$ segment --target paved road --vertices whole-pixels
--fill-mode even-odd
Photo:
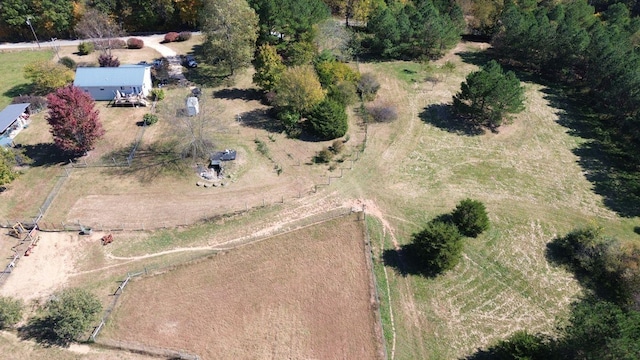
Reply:
[[[158,35],[140,36],[134,36],[143,40],[146,46],[154,49],[169,61],[169,73],[171,77],[180,80],[186,80],[182,72],[181,58],[175,51],[161,43],[164,39],[164,34],[156,34]],[[0,44],[0,51],[5,50],[38,50],[39,48],[37,43],[33,42],[24,42],[22,43],[4,43]],[[76,46],[81,42],[86,40],[51,40],[44,42],[40,41],[40,49],[51,49],[55,46]],[[131,37],[120,37],[125,41]],[[200,34],[197,32],[193,34]]]

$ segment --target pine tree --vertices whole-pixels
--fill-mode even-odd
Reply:
[[[512,71],[505,73],[498,63],[492,60],[484,66],[482,70],[471,73],[461,85],[461,90],[453,97],[454,108],[457,113],[476,125],[483,125],[495,130],[502,124],[509,114],[521,112],[524,108],[524,88],[520,85],[520,81]]]

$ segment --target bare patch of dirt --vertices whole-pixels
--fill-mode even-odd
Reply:
[[[0,289],[0,296],[9,296],[27,301],[39,299],[45,299],[57,290],[65,286],[74,270],[76,260],[82,256],[85,247],[92,241],[87,237],[83,237],[70,233],[49,233],[41,232],[37,235],[41,238],[28,257],[22,257],[6,281]]]

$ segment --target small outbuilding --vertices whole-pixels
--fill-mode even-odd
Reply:
[[[231,161],[236,159],[237,154],[236,150],[226,149],[223,151],[216,152],[211,154],[210,159],[210,168],[214,170],[217,176],[221,176],[224,169],[222,163],[225,161]]]
[[[152,88],[151,70],[151,66],[147,65],[123,65],[119,67],[77,67],[75,77],[74,86],[79,87],[91,95],[94,100],[103,101],[110,101],[115,99],[119,94],[122,96],[131,96],[131,95],[144,97],[148,96]]]
[[[28,111],[29,103],[22,103],[18,104],[14,104],[8,105],[5,109],[0,112],[0,146],[9,147],[12,143],[14,138],[21,130],[27,126],[29,115]]]
[[[199,112],[199,101],[197,97],[188,97],[186,101],[186,105],[187,113],[188,116],[194,116],[198,114]]]

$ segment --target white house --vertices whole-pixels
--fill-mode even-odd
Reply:
[[[0,112],[0,146],[11,146],[13,139],[27,124],[29,116],[27,110],[30,104],[28,103],[22,103],[9,105]]]
[[[116,96],[116,90],[124,95],[129,94],[148,96],[152,88],[151,69],[150,65],[123,65],[119,67],[77,67],[75,77],[74,86],[81,88],[92,96],[94,100],[113,100]]]

